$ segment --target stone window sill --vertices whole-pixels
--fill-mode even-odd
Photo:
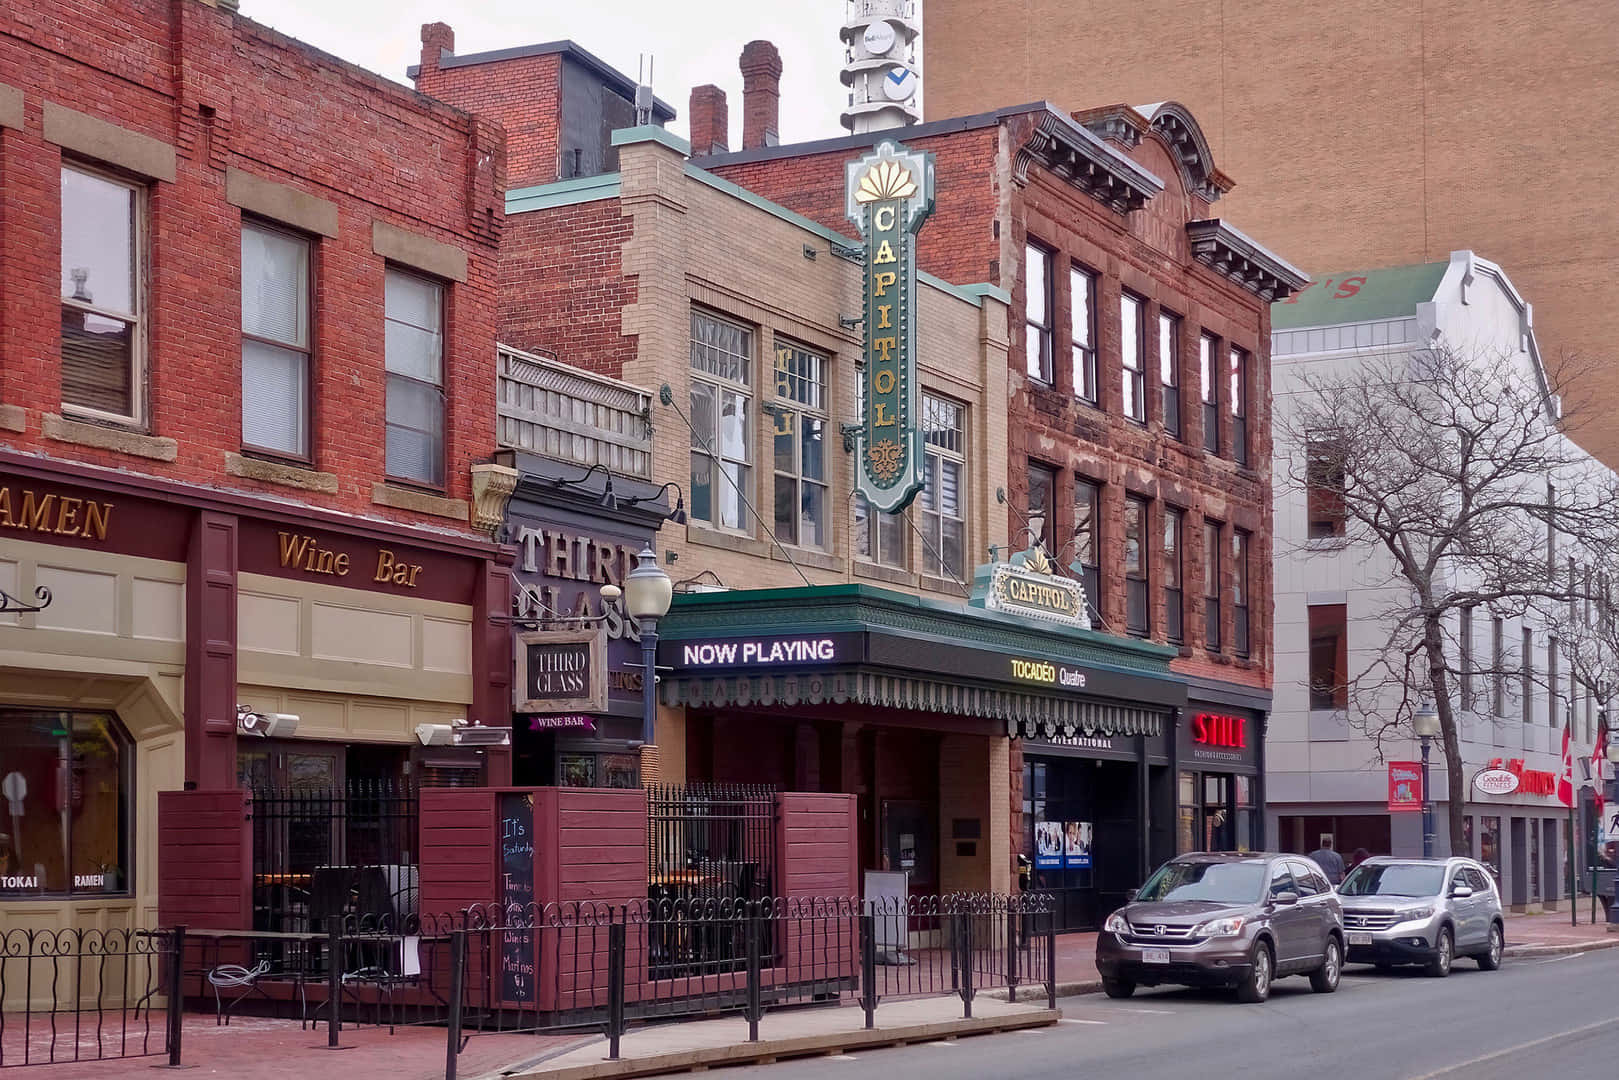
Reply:
[[[338,491],[338,479],[336,474],[322,472],[287,463],[264,459],[227,451],[224,456],[227,474],[236,477],[257,480],[307,491],[334,494]]]
[[[0,405],[0,430],[22,433],[26,431],[26,411],[23,407],[16,405]]]
[[[788,545],[785,553],[780,546],[771,545],[771,559],[783,562],[791,562],[803,567],[832,571],[842,570],[842,560],[831,553]]]
[[[856,576],[869,578],[908,588],[916,588],[919,584],[918,576],[906,570],[856,559],[853,564],[853,571]]]
[[[56,414],[45,414],[42,423],[42,432],[46,438],[57,441],[99,448],[164,462],[174,462],[177,457],[177,441],[171,438],[156,437],[120,428],[64,418]]]
[[[938,577],[922,574],[920,578],[919,585],[922,589],[951,595],[958,598],[966,595],[967,589],[964,583],[954,579]]]
[[[748,536],[723,532],[694,524],[687,524],[687,540],[693,544],[748,554],[758,557],[769,557],[773,547],[766,541]]]
[[[469,518],[469,508],[466,500],[452,499],[389,484],[378,482],[373,484],[373,504],[425,514],[460,522],[467,522]]]

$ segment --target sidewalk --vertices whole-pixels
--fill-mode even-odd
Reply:
[[[1581,900],[1579,926],[1571,926],[1568,911],[1531,915],[1507,914],[1505,926],[1506,957],[1555,954],[1619,947],[1619,932],[1609,934],[1606,922],[1590,923],[1589,898]],[[1099,992],[1101,987],[1095,964],[1096,933],[1061,933],[1056,943],[1059,996]],[[1019,993],[1019,1000],[1027,1000],[1034,988],[1026,988]]]
[[[598,1038],[585,1045],[544,1054],[481,1075],[462,1067],[460,1077],[493,1080],[504,1075],[515,1080],[595,1080],[754,1063],[771,1063],[782,1058],[846,1053],[857,1049],[942,1040],[1054,1024],[1062,1014],[1039,1005],[1011,1004],[983,993],[973,1003],[973,1019],[963,1019],[959,997],[938,997],[883,1003],[875,1013],[876,1029],[865,1030],[863,1009],[847,1004],[768,1011],[760,1023],[760,1041],[748,1042],[748,1023],[739,1016],[632,1028],[622,1039],[619,1060],[609,1060],[607,1040]]]

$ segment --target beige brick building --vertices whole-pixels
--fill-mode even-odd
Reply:
[[[1383,267],[1444,259],[1451,250],[1469,248],[1509,268],[1524,294],[1535,297],[1535,328],[1549,362],[1577,355],[1600,373],[1572,389],[1568,416],[1574,436],[1609,463],[1619,462],[1619,428],[1584,421],[1619,406],[1619,366],[1609,362],[1619,330],[1619,309],[1596,300],[1619,273],[1619,216],[1612,211],[1619,188],[1612,166],[1619,154],[1619,39],[1611,5],[1583,0],[1373,0],[1356,4],[1301,4],[1262,0],[928,0],[925,32],[926,112],[930,121],[1043,98],[1071,111],[1102,101],[1180,101],[1196,114],[1223,169],[1242,182],[1221,204],[1224,213],[1306,270]]]

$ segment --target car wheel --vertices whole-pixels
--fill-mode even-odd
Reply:
[[[1341,947],[1336,937],[1329,936],[1325,947],[1322,965],[1310,974],[1310,986],[1315,993],[1333,993],[1338,987],[1341,974]]]
[[[1118,999],[1130,998],[1136,990],[1136,984],[1128,980],[1112,978],[1103,978],[1102,983],[1104,991],[1109,998]]]
[[[1500,923],[1492,923],[1487,950],[1477,956],[1477,962],[1480,969],[1487,971],[1494,971],[1500,968],[1504,951],[1504,936]]]
[[[1452,932],[1448,926],[1440,930],[1433,957],[1426,964],[1425,973],[1431,977],[1444,978],[1450,973],[1454,956],[1454,948]]]
[[[1238,985],[1237,992],[1238,1000],[1244,1003],[1262,1003],[1268,999],[1273,977],[1273,960],[1269,947],[1263,942],[1257,943],[1251,958],[1249,972]]]

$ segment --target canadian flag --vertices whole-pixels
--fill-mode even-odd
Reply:
[[[1573,761],[1571,743],[1570,727],[1566,725],[1562,742],[1562,766],[1556,783],[1556,793],[1559,800],[1565,807],[1572,808],[1574,804]]]

